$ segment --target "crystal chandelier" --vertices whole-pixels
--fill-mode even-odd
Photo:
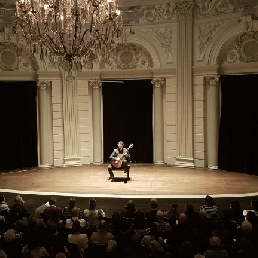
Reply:
[[[113,49],[122,37],[122,14],[117,8],[116,0],[16,0],[16,10],[17,20],[15,26],[15,31],[17,35],[22,35],[33,54],[37,55],[41,61],[45,62],[48,60],[57,62],[60,70],[64,70],[70,72],[74,70],[81,71],[84,60],[98,61],[102,58],[111,55]]]

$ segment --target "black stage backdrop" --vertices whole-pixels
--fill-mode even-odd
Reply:
[[[7,171],[17,169],[34,167],[38,167],[37,144],[37,114],[36,99],[37,91],[36,82],[0,82],[0,119],[1,123],[0,132],[0,171]]]
[[[218,165],[219,169],[245,173],[252,175],[258,175],[258,101],[258,75],[226,75],[221,77],[222,104],[221,109],[221,116],[219,138]]]
[[[121,140],[125,142],[125,148],[129,147],[130,142],[134,144],[134,145],[130,152],[132,158],[131,162],[142,163],[153,163],[153,149],[152,112],[153,90],[153,85],[151,84],[151,80],[125,80],[121,83],[115,82],[103,82],[102,92],[103,96],[103,116],[104,162],[109,162],[109,157],[114,148],[117,148],[117,142]]]

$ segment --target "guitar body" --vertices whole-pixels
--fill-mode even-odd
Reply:
[[[123,161],[125,158],[124,159],[123,154],[118,154],[118,156],[117,157],[121,159],[117,161],[113,160],[111,162],[112,166],[116,168],[121,168]]]
[[[125,159],[125,156],[129,150],[129,149],[133,147],[133,144],[130,144],[129,148],[127,149],[125,153],[121,154],[119,154],[118,153],[117,158],[121,158],[118,160],[113,160],[111,161],[111,165],[116,168],[121,168],[122,164]]]

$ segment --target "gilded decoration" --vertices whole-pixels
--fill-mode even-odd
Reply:
[[[49,88],[51,84],[51,82],[49,81],[38,81],[37,84],[38,89],[41,90],[46,90],[48,86]]]
[[[150,23],[162,21],[167,21],[171,20],[176,17],[175,16],[175,6],[174,1],[173,3],[169,3],[156,5],[142,6],[136,6],[128,7],[123,9],[124,14],[123,16],[124,22],[125,24],[144,23]]]
[[[142,46],[138,44],[134,44],[130,43],[132,44],[127,44],[123,45],[123,44],[118,45],[113,56],[112,54],[112,57],[108,57],[100,62],[100,68],[101,70],[108,69],[136,69],[153,68],[154,64],[153,60],[150,54],[147,49]]]
[[[153,79],[152,79],[151,83],[153,84],[155,88],[160,88],[164,86],[165,82],[165,78],[155,78]]]
[[[236,38],[230,43],[228,45],[224,46],[220,52],[218,62],[219,64],[230,63],[241,63],[258,62],[258,32],[245,32]]]
[[[18,71],[16,70],[25,71],[36,71],[38,68],[35,60],[28,49],[23,46],[22,45],[9,42],[0,42],[0,69],[3,71]]]
[[[194,3],[191,1],[182,1],[184,2],[180,2],[176,3],[176,15],[177,19],[180,19],[193,18]]]
[[[216,33],[217,32],[226,24],[230,21],[229,20],[225,20],[225,21],[216,22],[212,23],[208,23],[199,25],[197,29],[197,61],[203,61],[206,50],[209,45],[212,41],[212,40]]]
[[[173,29],[171,28],[160,28],[156,29],[145,29],[139,30],[149,35],[150,36],[159,44],[162,51],[164,55],[167,64],[168,63],[173,63],[172,49],[173,49],[172,39],[173,35]]]
[[[95,80],[93,81],[89,81],[90,88],[91,87],[94,89],[101,89],[102,85],[102,82],[99,80]]]

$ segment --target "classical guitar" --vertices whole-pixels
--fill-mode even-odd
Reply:
[[[116,160],[112,160],[111,162],[112,166],[114,166],[116,168],[120,168],[122,165],[123,161],[125,158],[125,157],[129,150],[129,148],[130,150],[133,146],[132,142],[123,154],[118,154],[118,157],[117,155]]]

